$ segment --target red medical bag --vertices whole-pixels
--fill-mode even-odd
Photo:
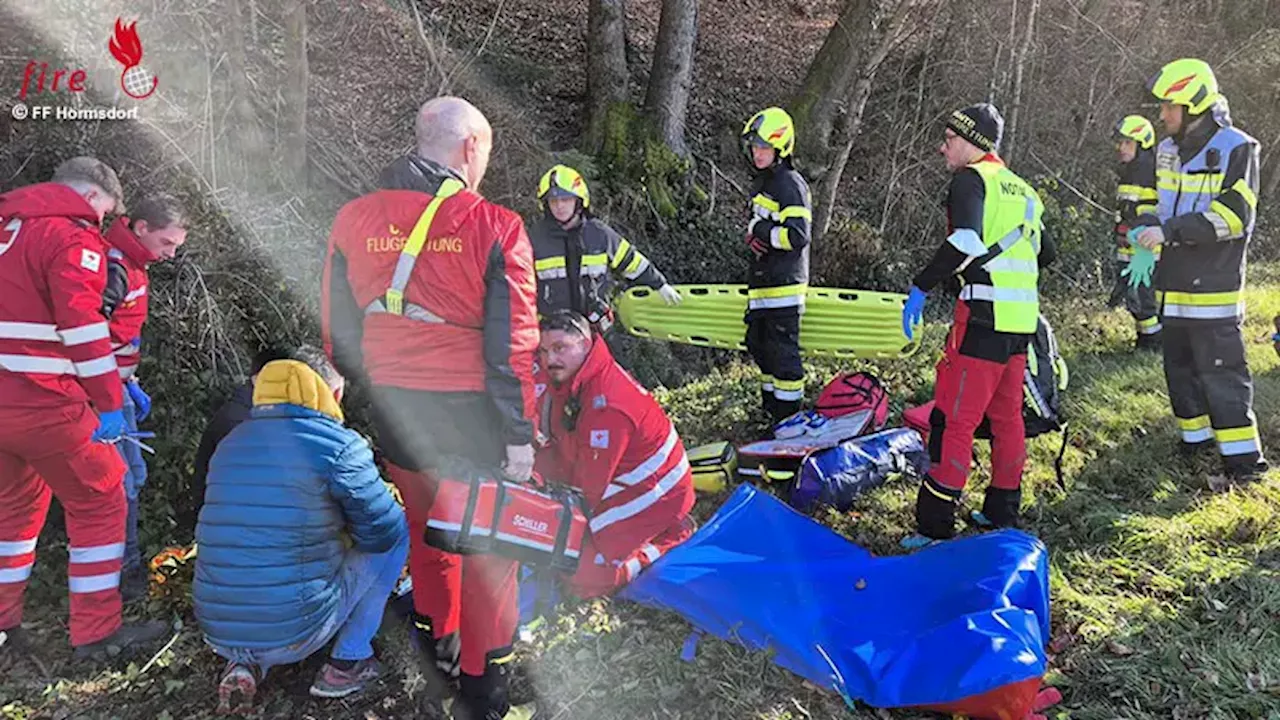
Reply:
[[[496,479],[487,475],[470,473],[471,478],[447,477],[439,479],[433,504],[429,512],[425,536],[427,544],[447,552],[462,554],[492,553],[520,561],[529,565],[572,573],[577,569],[587,525],[581,494],[571,488],[557,487],[543,488]]]

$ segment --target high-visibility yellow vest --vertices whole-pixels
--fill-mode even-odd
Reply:
[[[1000,332],[1035,334],[1039,314],[1038,291],[1038,259],[1041,243],[1043,204],[1032,187],[1000,163],[987,160],[967,166],[979,173],[984,183],[985,191],[982,239],[986,252],[964,266],[961,275],[965,282],[959,297],[970,304],[971,318]]]

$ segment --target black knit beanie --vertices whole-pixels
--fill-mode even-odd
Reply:
[[[1004,121],[998,110],[992,104],[981,103],[953,112],[945,125],[959,136],[982,150],[989,152],[998,151],[1003,135]]]

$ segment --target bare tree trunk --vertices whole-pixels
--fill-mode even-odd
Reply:
[[[307,187],[308,172],[307,153],[307,114],[309,71],[307,53],[307,0],[290,0],[285,9],[286,40],[285,63],[290,76],[285,85],[284,93],[287,118],[285,132],[286,162],[300,191]]]
[[[850,156],[852,148],[860,133],[865,109],[878,71],[891,50],[903,37],[913,5],[909,0],[896,0],[896,6],[886,2],[883,10],[893,10],[893,17],[886,23],[880,22],[881,17],[873,17],[860,34],[860,47],[870,49],[862,60],[857,79],[848,95],[848,110],[840,132],[842,144],[831,165],[830,170],[822,176],[819,187],[813,236],[820,237],[829,230],[832,214],[842,175]]]
[[[627,102],[629,93],[629,72],[626,56],[625,0],[591,0],[589,7],[586,66],[588,98],[585,151],[594,154],[602,148],[609,129],[611,110],[619,104]]]
[[[1263,197],[1275,200],[1280,200],[1280,155],[1277,155],[1277,150],[1273,149],[1271,153],[1270,164],[1270,176],[1263,193]]]
[[[229,134],[234,140],[235,152],[229,155],[241,166],[236,170],[243,171],[249,166],[249,161],[260,156],[266,149],[266,143],[258,118],[248,80],[247,71],[246,13],[243,0],[228,0],[227,5],[227,70],[231,95],[232,116],[236,124],[234,133]],[[251,181],[255,178],[252,173],[236,172],[240,181]],[[249,8],[248,13],[254,13],[253,9]]]
[[[250,38],[254,47],[258,47],[260,42],[257,0],[248,0],[248,22],[250,34]]]
[[[645,112],[653,121],[662,140],[681,157],[688,157],[688,151],[685,141],[685,130],[687,111],[692,85],[693,57],[697,34],[697,0],[663,0],[656,47],[650,78],[645,99]]]
[[[1036,15],[1041,0],[1030,0],[1025,33],[1015,61],[1011,108],[1005,134],[1004,147],[1002,153],[1006,160],[1012,162],[1016,151],[1016,140],[1019,116],[1021,112],[1024,70],[1029,53],[1034,31]]]
[[[834,143],[832,135],[850,86],[859,71],[864,46],[859,37],[875,23],[880,14],[880,0],[846,0],[840,13],[810,65],[800,91],[790,104],[789,109],[797,127],[800,163],[811,176],[821,177],[831,168],[830,157]]]

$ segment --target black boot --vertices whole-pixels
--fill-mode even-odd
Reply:
[[[541,716],[535,703],[531,702],[521,706],[512,706],[510,699],[510,683],[508,663],[497,664],[490,662],[486,667],[486,672],[483,676],[460,675],[459,698],[453,707],[453,720],[538,720]]]
[[[1019,527],[1021,494],[1020,488],[1012,489],[1003,489],[992,487],[987,488],[981,513],[993,528],[1014,528]]]
[[[765,415],[772,423],[777,421],[776,399],[772,390],[768,390],[761,388],[761,404]]]
[[[1185,461],[1190,462],[1205,456],[1212,451],[1216,450],[1216,443],[1212,440],[1208,440],[1196,443],[1179,442],[1178,449],[1179,456]]]
[[[430,618],[415,611],[410,616],[412,624],[410,635],[411,642],[418,654],[421,671],[428,682],[428,694],[443,699],[448,693],[452,685],[457,682],[459,675],[460,647],[460,635],[456,632],[438,639],[434,638],[432,624]]]
[[[73,651],[73,658],[78,661],[100,661],[123,657],[132,657],[145,650],[150,650],[153,645],[168,634],[169,626],[162,622],[143,622],[135,624],[123,624],[114,634],[96,642],[75,647]]]
[[[955,536],[955,512],[962,491],[948,488],[938,483],[927,475],[919,487],[916,509],[917,530],[919,534],[934,540],[946,540]]]
[[[781,401],[775,400],[774,404],[773,419],[775,425],[798,412],[802,409],[802,401]]]
[[[1243,485],[1261,480],[1263,475],[1269,468],[1268,462],[1260,456],[1256,461],[1249,463],[1227,463],[1225,468],[1228,479],[1232,484]]]

